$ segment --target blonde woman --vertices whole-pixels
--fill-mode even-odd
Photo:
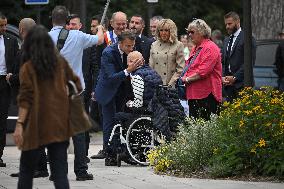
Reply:
[[[151,46],[149,63],[150,67],[154,69],[161,77],[164,85],[174,86],[176,82],[182,71],[185,64],[184,55],[183,51],[184,49],[182,42],[178,41],[177,36],[177,28],[175,23],[170,19],[163,19],[159,21],[156,32],[156,40]]]

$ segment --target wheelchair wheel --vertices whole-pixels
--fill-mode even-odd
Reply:
[[[148,151],[153,148],[161,142],[161,134],[155,129],[154,129],[152,124],[151,117],[147,116],[140,116],[132,120],[127,132],[126,137],[126,141],[127,149],[130,155],[133,159],[133,160],[142,165],[148,165],[149,163],[146,156]]]

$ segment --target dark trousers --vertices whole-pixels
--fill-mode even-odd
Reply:
[[[7,126],[8,110],[10,102],[10,88],[6,81],[5,76],[0,76],[0,158],[2,157],[5,145],[6,145],[6,136]]]
[[[47,171],[45,172],[49,171],[47,169],[47,156],[45,150],[45,148],[40,148],[39,151],[39,158],[38,163],[36,169],[38,171]]]
[[[279,78],[278,81],[278,88],[280,91],[284,92],[284,76],[283,78]]]
[[[224,86],[223,91],[223,95],[225,99],[225,101],[232,102],[233,102],[234,99],[238,98],[239,95],[238,94],[243,88],[243,87],[236,89],[238,88],[234,88],[236,87],[232,85],[233,86]]]
[[[115,100],[113,99],[107,104],[106,105],[102,105],[103,127],[103,146],[106,151],[108,144],[111,133],[112,130],[114,125],[115,121],[116,106]]]
[[[68,167],[67,158],[67,148],[69,144],[69,142],[65,141],[66,142],[53,143],[46,146],[48,150],[50,161],[50,167],[52,176],[54,180],[54,185],[56,189],[69,189],[69,182],[67,176],[67,171],[66,167]],[[33,175],[37,165],[42,148],[26,151],[22,151],[20,161],[20,173],[18,183],[18,189],[32,189],[33,183]]]
[[[220,104],[211,93],[206,98],[202,99],[192,99],[188,100],[189,110],[189,116],[191,116],[195,118],[204,118],[205,120],[209,120],[210,118],[211,113],[216,114],[218,113],[219,106]]]
[[[77,176],[79,175],[86,174],[87,172],[88,166],[86,160],[86,134],[87,133],[83,132],[72,137],[74,148],[74,172]]]
[[[84,107],[87,114],[89,115],[90,105],[90,101],[91,95],[85,91],[83,95],[83,97]],[[85,133],[85,140],[86,152],[86,156],[88,156],[88,153],[90,141],[90,136],[88,131],[86,132]]]
[[[98,128],[96,128],[97,131],[101,131],[102,129],[102,114],[100,105],[95,101],[91,101],[90,104],[90,114],[91,118],[95,121],[98,126]]]

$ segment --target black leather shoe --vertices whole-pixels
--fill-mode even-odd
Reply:
[[[49,178],[50,181],[54,181],[53,176],[51,174]]]
[[[12,177],[19,177],[19,171],[18,173],[13,173],[9,175]]]
[[[49,175],[50,174],[46,171],[35,171],[33,178],[48,177]],[[12,177],[19,177],[19,171],[18,173],[13,173],[9,175]]]
[[[90,163],[90,158],[88,157],[86,157],[86,163]]]
[[[93,175],[88,173],[84,173],[86,174],[81,174],[76,176],[76,180],[79,181],[93,180]]]
[[[44,177],[48,177],[49,175],[48,171],[35,171],[33,177],[36,178]]]
[[[117,162],[116,159],[107,157],[105,160],[105,166],[117,166]]]
[[[97,155],[95,155],[91,156],[91,159],[104,159],[106,156],[104,151],[102,150],[100,150]]]
[[[6,162],[5,164],[1,158],[0,159],[0,167],[6,167]]]

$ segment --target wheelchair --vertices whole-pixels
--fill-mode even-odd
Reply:
[[[178,96],[175,92],[174,97],[169,95],[170,91],[174,91],[164,86],[160,86],[155,93],[151,103],[154,108],[139,108],[134,110],[130,115],[129,119],[125,121],[120,121],[114,126],[110,136],[109,143],[112,147],[116,156],[117,164],[120,168],[122,161],[132,165],[149,165],[147,158],[148,152],[156,146],[169,141],[171,137],[168,136],[165,131],[166,129],[169,134],[172,130],[175,134],[178,123],[179,124],[175,118],[180,117],[182,121],[185,116],[181,105],[178,99]],[[162,102],[162,108],[165,102],[165,98],[169,98],[170,103],[168,108],[163,108],[166,112],[167,120],[163,121],[158,120],[152,115],[160,115],[161,111],[155,109],[157,105],[155,102]],[[164,124],[168,126],[165,128],[160,128],[156,126],[160,123]],[[178,107],[181,111],[173,111],[172,107]],[[162,94],[160,99],[156,96]],[[156,111],[158,112],[151,112]]]
[[[147,156],[148,151],[152,149],[156,146],[160,144],[164,141],[164,137],[158,130],[154,128],[152,123],[152,119],[150,115],[135,115],[124,123],[119,123],[115,125],[112,131],[109,141],[112,145],[115,150],[116,155],[117,165],[119,168],[121,165],[121,161],[125,162],[132,165],[148,165],[149,163],[146,156]]]

